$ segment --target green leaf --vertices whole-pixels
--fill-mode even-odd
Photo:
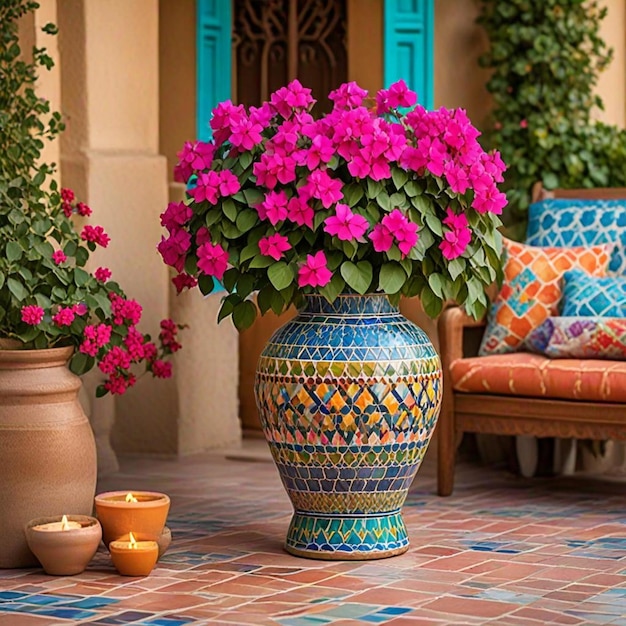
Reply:
[[[343,188],[344,201],[351,208],[355,206],[364,195],[363,189],[361,185],[357,183],[353,183],[348,185]]]
[[[90,275],[84,270],[80,268],[75,268],[74,275],[74,281],[77,286],[80,287],[84,285],[89,281]]]
[[[383,210],[388,212],[392,210],[392,206],[389,195],[383,190],[377,195],[376,200],[378,204]]]
[[[408,175],[406,171],[397,167],[393,167],[392,172],[392,178],[397,190],[400,190],[405,184],[408,180]]]
[[[321,295],[325,297],[327,301],[332,303],[336,298],[345,288],[345,282],[343,278],[339,274],[335,273],[329,283],[323,287],[319,288]]]
[[[237,283],[237,292],[241,297],[245,299],[254,289],[256,280],[254,276],[250,274],[242,274],[239,279]]]
[[[258,253],[252,260],[249,265],[249,268],[254,269],[259,268],[264,268],[268,267],[276,261],[272,257],[263,255]]]
[[[229,268],[224,274],[222,279],[222,283],[225,289],[229,292],[233,292],[240,275],[238,270],[235,268]]]
[[[553,172],[548,172],[543,175],[542,179],[543,185],[546,189],[554,189],[558,188],[559,184],[558,178]]]
[[[393,294],[399,292],[402,288],[407,278],[407,274],[400,264],[396,262],[388,262],[381,266],[379,277],[379,288],[389,294]]]
[[[379,193],[383,190],[383,186],[380,182],[374,181],[368,177],[367,182],[367,196],[369,199],[373,199],[377,197]]]
[[[74,255],[66,252],[67,256],[75,256],[75,261],[77,266],[82,267],[87,263],[89,256],[89,252],[86,248],[82,247],[77,247]]]
[[[464,259],[458,257],[448,262],[448,270],[450,277],[454,282],[458,276],[462,274],[466,267],[466,263]]]
[[[92,369],[95,363],[95,359],[90,356],[80,352],[75,352],[71,359],[69,363],[69,368],[73,373],[77,375],[81,375]]]
[[[246,202],[249,207],[252,207],[257,204],[261,202],[264,198],[264,193],[258,189],[254,188],[247,188],[243,192]]]
[[[237,208],[232,199],[227,199],[222,202],[222,209],[224,214],[233,222],[235,222],[237,218]]]
[[[294,278],[294,274],[292,268],[287,263],[280,261],[270,266],[268,270],[268,278],[276,290],[279,291],[289,286],[292,282]]]
[[[350,261],[346,261],[341,266],[341,275],[347,284],[359,294],[365,294],[370,286],[373,276],[372,264],[367,261],[361,261],[356,264]]]
[[[444,282],[442,275],[437,273],[433,273],[428,276],[428,283],[434,294],[439,298],[443,298]]]
[[[238,213],[236,220],[236,225],[239,230],[243,233],[245,233],[252,229],[257,223],[259,221],[258,214],[255,210],[251,209],[244,209]]]
[[[16,261],[20,259],[23,251],[21,247],[18,243],[13,241],[9,241],[6,246],[6,254],[7,258],[11,263]]]
[[[257,314],[257,309],[253,302],[245,300],[235,306],[232,314],[235,327],[240,331],[250,327],[253,323]]]
[[[198,279],[198,286],[202,294],[205,295],[211,294],[215,287],[215,282],[212,276],[201,274]]]
[[[407,195],[411,198],[419,195],[424,192],[421,187],[414,181],[410,181],[404,185],[404,190]]]
[[[441,299],[437,297],[426,284],[422,290],[420,299],[425,312],[430,317],[434,319],[440,314],[443,307],[443,303]]]
[[[12,277],[7,278],[7,285],[9,290],[16,299],[21,302],[28,296],[28,292],[25,286],[19,281]]]
[[[425,221],[431,231],[440,237],[443,235],[442,223],[435,215],[428,213],[425,216]]]
[[[252,243],[243,248],[239,258],[239,262],[242,263],[252,258],[259,253],[258,243]]]
[[[276,292],[271,285],[267,285],[258,292],[257,297],[257,305],[262,315],[266,313],[271,307],[271,302],[273,294]]]

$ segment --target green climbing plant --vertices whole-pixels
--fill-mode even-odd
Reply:
[[[525,221],[532,185],[541,180],[546,188],[573,187],[626,186],[626,130],[594,120],[595,113],[604,107],[602,101],[593,91],[600,74],[612,60],[613,52],[600,37],[600,26],[608,11],[595,0],[506,0],[483,0],[478,22],[487,32],[491,49],[480,58],[480,65],[493,71],[486,87],[493,97],[493,111],[485,135],[489,144],[498,147],[508,167],[504,186],[509,202],[505,223],[521,232]]]

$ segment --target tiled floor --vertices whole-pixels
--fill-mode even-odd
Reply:
[[[608,624],[626,626],[626,482],[575,478],[522,480],[501,469],[459,465],[455,495],[445,499],[436,497],[432,454],[418,474],[405,509],[412,545],[406,555],[376,562],[328,562],[299,559],[283,552],[281,542],[289,521],[290,507],[272,463],[262,460],[250,461],[214,454],[178,461],[126,461],[120,474],[101,482],[98,489],[150,489],[169,493],[173,500],[168,524],[175,538],[171,548],[148,578],[118,577],[104,549],[100,551],[85,573],[74,577],[48,577],[39,570],[0,570],[0,626],[37,626],[75,624],[175,626],[193,624],[308,626],[374,624],[419,626],[423,624],[469,625]],[[268,454],[257,452],[253,441],[251,456],[263,459]]]

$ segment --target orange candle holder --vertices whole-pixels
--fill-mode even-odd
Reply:
[[[156,541],[136,541],[132,531],[129,534],[129,541],[115,540],[110,543],[109,547],[111,558],[115,567],[121,575],[128,576],[146,576],[150,574],[156,563],[158,558],[158,545]]]
[[[149,541],[157,541],[163,532],[170,505],[170,498],[165,494],[156,492],[140,491],[114,491],[96,495],[95,500],[96,515],[102,526],[103,542],[108,549],[110,543],[125,537],[132,531],[136,537]]]
[[[59,516],[38,518],[30,521],[24,529],[28,546],[39,561],[47,574],[54,575],[73,575],[82,573],[97,551],[102,535],[102,530],[100,524],[96,518],[82,515],[69,515],[64,517]]]

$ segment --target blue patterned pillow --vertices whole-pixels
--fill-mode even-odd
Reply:
[[[626,199],[617,200],[547,199],[530,205],[526,244],[536,246],[555,246],[564,247],[598,245],[604,243],[617,243],[609,267],[611,273],[626,276]]]
[[[607,277],[594,277],[580,270],[575,269],[564,272],[562,291],[561,312],[562,316],[594,316],[603,317],[626,318],[626,277],[611,276]]]

